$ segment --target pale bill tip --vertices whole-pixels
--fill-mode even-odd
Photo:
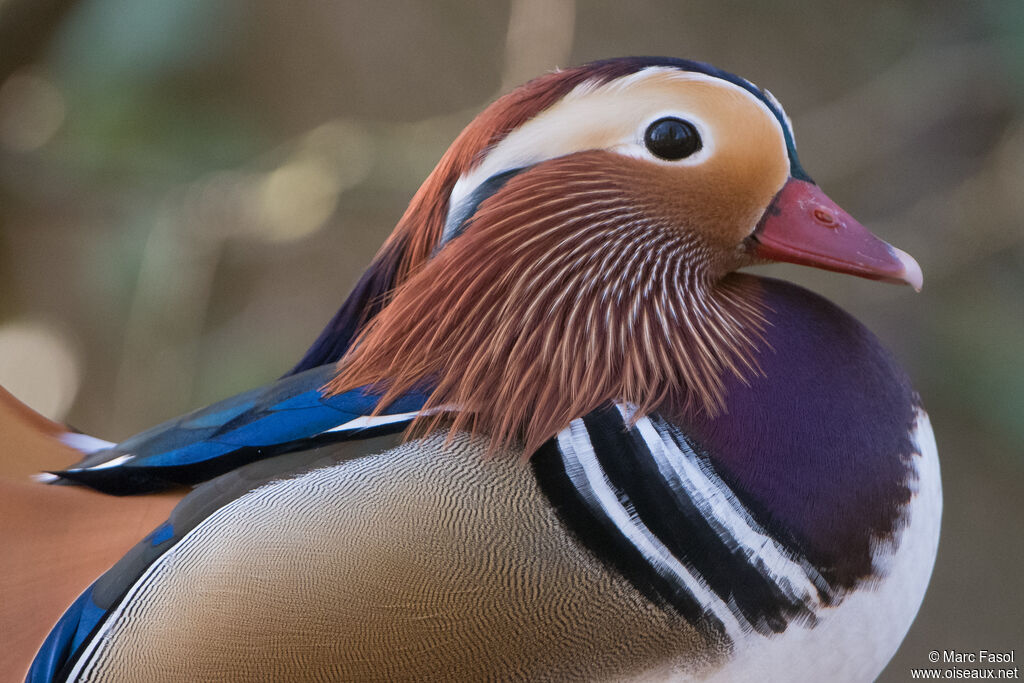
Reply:
[[[923,285],[923,273],[921,268],[917,261],[907,253],[897,248],[893,247],[893,251],[903,267],[902,279],[916,291],[920,292]]]

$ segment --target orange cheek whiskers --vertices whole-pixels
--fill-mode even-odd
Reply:
[[[724,409],[723,373],[755,373],[754,350],[764,322],[758,311],[756,286],[746,279],[715,281],[701,272],[699,240],[666,223],[646,219],[622,197],[611,174],[601,184],[598,173],[578,174],[579,187],[556,160],[514,178],[480,208],[469,227],[395,291],[388,306],[371,321],[325,390],[334,394],[368,384],[382,384],[389,389],[381,406],[419,383],[430,382],[434,388],[426,408],[454,407],[455,413],[426,415],[413,426],[414,435],[442,427],[487,433],[494,448],[521,442],[527,455],[575,418],[614,401],[636,406],[635,419],[661,406],[674,411]]]

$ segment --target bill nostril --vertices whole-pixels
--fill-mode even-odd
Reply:
[[[834,229],[838,228],[839,225],[833,213],[823,208],[815,208],[812,213],[813,216],[816,221],[826,227]]]

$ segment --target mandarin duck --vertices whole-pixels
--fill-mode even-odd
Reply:
[[[935,557],[942,509],[938,461],[929,421],[905,373],[871,332],[830,302],[793,284],[735,272],[748,264],[784,261],[921,288],[922,272],[912,257],[875,237],[823,193],[799,164],[790,121],[770,92],[703,63],[667,58],[622,58],[543,75],[491,104],[460,134],[420,189],[364,276],[305,356],[281,380],[183,416],[115,445],[68,432],[5,399],[7,419],[32,444],[64,442],[86,454],[77,464],[53,469],[49,488],[31,483],[39,514],[27,543],[62,570],[57,594],[81,591],[45,638],[28,671],[28,681],[486,679],[872,680],[894,654],[921,604]],[[97,579],[74,573],[72,558],[98,544],[117,547],[147,522],[156,527]]]

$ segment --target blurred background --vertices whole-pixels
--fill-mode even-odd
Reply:
[[[456,133],[497,94],[544,71],[607,56],[661,54],[706,60],[773,90],[792,115],[803,164],[829,195],[878,234],[916,256],[926,273],[923,293],[805,269],[776,267],[770,270],[826,294],[875,330],[909,369],[932,416],[943,462],[946,510],[938,564],[920,617],[882,680],[906,680],[932,649],[1024,650],[1024,501],[1024,3],[1019,0],[831,0],[743,3],[732,0],[519,0],[489,2],[206,0],[0,0],[0,383],[41,412],[115,442],[152,424],[278,377],[294,363],[333,313]]]

